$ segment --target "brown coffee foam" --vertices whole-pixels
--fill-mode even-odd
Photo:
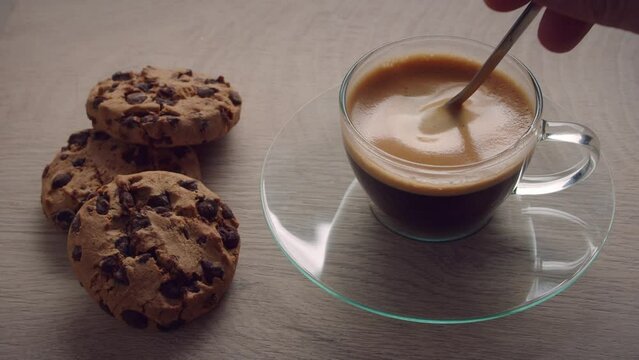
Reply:
[[[480,65],[470,60],[451,55],[414,55],[389,62],[369,72],[353,85],[347,100],[347,109],[354,124],[367,140],[382,151],[410,162],[432,166],[463,166],[484,161],[493,157],[514,145],[529,129],[534,117],[531,102],[521,88],[503,73],[494,72],[482,87],[463,106],[462,111],[452,115],[441,106],[470,80]],[[346,148],[351,157],[370,174],[387,184],[415,193],[438,195],[460,194],[480,190],[511,176],[520,169],[532,147],[516,158],[494,167],[495,172],[482,175],[482,180],[463,181],[454,184],[411,179],[397,174],[377,161],[372,161],[346,136],[345,140]],[[434,109],[428,117],[423,117],[423,108],[430,106]],[[422,136],[417,140],[412,136]]]

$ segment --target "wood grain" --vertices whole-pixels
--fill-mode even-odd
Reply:
[[[308,100],[338,83],[346,70],[361,54],[382,43],[414,35],[437,34],[463,36],[495,45],[518,14],[491,13],[480,1],[342,0],[308,1],[281,0],[203,1],[3,1],[0,27],[0,359],[169,358],[356,358],[375,359],[398,358],[634,358],[639,352],[636,336],[639,320],[639,248],[637,244],[639,188],[636,166],[639,162],[639,67],[639,36],[597,26],[574,51],[559,56],[542,49],[531,30],[525,33],[512,50],[539,78],[545,93],[600,135],[603,150],[613,172],[617,196],[616,220],[604,251],[584,277],[562,295],[519,315],[483,323],[454,326],[420,325],[382,318],[342,303],[309,282],[284,257],[273,240],[261,213],[259,186],[261,163],[278,129]],[[73,276],[64,253],[65,236],[45,221],[39,205],[40,173],[72,131],[91,126],[82,107],[91,85],[119,69],[138,68],[146,64],[188,67],[212,74],[222,73],[244,96],[241,122],[225,139],[200,150],[205,182],[231,204],[240,220],[243,241],[240,265],[232,290],[213,315],[171,334],[136,331],[106,316],[90,301]]]

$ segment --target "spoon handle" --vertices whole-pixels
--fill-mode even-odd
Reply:
[[[532,21],[541,9],[541,6],[532,1],[525,9],[515,22],[501,41],[480,69],[474,76],[470,82],[454,97],[445,104],[448,106],[460,105],[465,101],[476,91],[491,73]]]

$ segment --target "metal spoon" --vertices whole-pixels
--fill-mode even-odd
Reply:
[[[531,2],[525,9],[515,22],[499,44],[472,79],[458,94],[446,103],[446,107],[453,106],[459,106],[471,96],[481,85],[492,72],[520,36],[532,21],[541,9],[541,6]]]

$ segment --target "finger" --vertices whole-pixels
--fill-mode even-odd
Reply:
[[[496,11],[502,12],[506,12],[514,10],[528,3],[530,0],[484,0],[487,6]]]
[[[548,50],[559,53],[570,51],[580,42],[594,24],[581,21],[561,14],[549,9],[546,9],[539,25],[538,34],[539,40]]]
[[[595,23],[608,26],[611,26],[639,33],[639,1],[635,0],[537,0],[533,1],[548,8],[558,13],[575,18],[587,23]]]

